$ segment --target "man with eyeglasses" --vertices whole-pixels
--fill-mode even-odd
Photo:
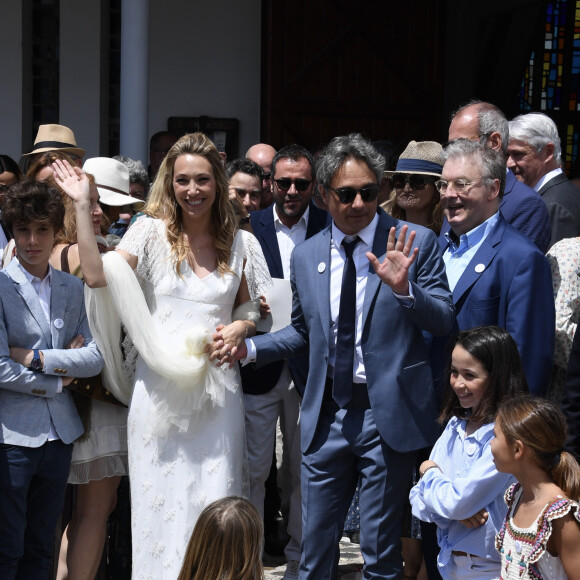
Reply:
[[[513,172],[506,168],[506,175],[504,193],[499,205],[499,210],[507,222],[531,239],[544,254],[549,246],[551,231],[550,219],[548,209],[541,196],[529,186],[522,182],[517,180]],[[474,100],[461,107],[452,114],[448,136],[449,142],[458,139],[476,140],[486,147],[502,152],[507,160],[507,150],[510,136],[508,120],[500,109],[491,103]],[[444,222],[442,234],[449,230],[448,224]]]
[[[273,202],[272,179],[272,161],[277,152],[271,145],[260,143],[250,147],[246,153],[246,158],[251,160],[258,164],[262,169],[263,174],[262,179],[262,196],[260,205],[260,209],[264,209],[271,206]]]
[[[301,410],[303,538],[299,580],[328,580],[336,578],[343,524],[360,475],[361,550],[365,563],[364,578],[399,579],[402,575],[401,542],[401,520],[417,450],[433,444],[439,432],[436,424],[437,406],[428,353],[422,330],[443,336],[451,331],[454,321],[454,310],[434,232],[418,226],[409,233],[409,224],[394,219],[377,207],[377,195],[386,160],[358,133],[333,139],[317,161],[317,181],[332,218],[332,225],[295,248],[290,265],[293,303],[292,324],[277,332],[256,337],[243,343],[236,356],[246,363],[255,360],[258,365],[308,352],[309,370]],[[296,180],[299,175],[287,173],[287,177]]]
[[[275,441],[276,424],[279,418],[286,454],[283,459],[282,470],[287,472],[282,480],[287,483],[287,490],[282,486],[283,507],[288,502],[288,532],[290,539],[284,550],[288,563],[285,579],[292,580],[296,575],[300,554],[302,519],[300,489],[300,397],[304,389],[308,365],[307,357],[300,357],[288,363],[281,361],[256,370],[249,366],[242,368],[242,381],[246,411],[246,435],[248,446],[250,481],[250,498],[263,516],[264,508],[264,486],[269,473]],[[317,208],[312,202],[315,162],[310,152],[297,144],[283,147],[273,158],[271,164],[273,179],[274,204],[270,207],[250,214],[252,230],[260,243],[272,277],[289,279],[291,254],[294,248],[324,228],[329,220],[327,212]]]
[[[477,141],[457,140],[448,145],[444,152],[446,159],[440,180],[436,182],[441,198],[441,205],[451,228],[440,240],[447,276],[453,295],[459,329],[463,330],[484,325],[496,325],[508,331],[516,342],[531,393],[541,396],[545,394],[551,372],[555,330],[555,318],[551,271],[547,258],[527,237],[507,223],[498,210],[505,178],[505,160],[501,152],[481,146]]]

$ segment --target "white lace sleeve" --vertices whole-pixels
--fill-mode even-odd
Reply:
[[[245,261],[244,272],[251,300],[254,300],[260,296],[265,295],[272,285],[272,282],[268,267],[260,244],[253,234],[240,229],[238,233],[243,243],[243,256]]]

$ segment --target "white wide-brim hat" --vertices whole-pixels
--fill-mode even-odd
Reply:
[[[114,206],[125,206],[131,204],[144,203],[142,200],[129,196],[130,188],[129,170],[124,164],[114,159],[103,157],[86,159],[82,170],[93,175],[99,194],[99,201],[105,205]]]

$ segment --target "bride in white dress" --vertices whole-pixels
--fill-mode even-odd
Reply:
[[[219,154],[209,139],[200,133],[183,136],[170,150],[159,171],[145,210],[147,214],[132,225],[111,258],[100,259],[94,239],[80,234],[84,230],[91,232],[86,177],[79,169],[60,162],[54,165],[57,182],[75,202],[81,264],[87,285],[98,288],[108,284],[114,304],[139,352],[128,419],[129,457],[132,511],[133,579],[177,578],[190,534],[202,509],[217,498],[245,494],[245,465],[244,410],[238,369],[227,364],[215,368],[202,350],[218,326],[225,343],[217,355],[221,363],[229,363],[242,339],[255,333],[259,297],[270,284],[268,270],[258,242],[249,233],[237,230],[237,220],[228,197],[227,181]],[[117,396],[128,398],[121,375],[108,381]],[[107,352],[110,341],[104,338],[99,348]],[[140,287],[135,280],[126,263],[136,272]]]

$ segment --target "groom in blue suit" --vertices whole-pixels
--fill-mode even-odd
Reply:
[[[73,441],[83,433],[83,428],[70,393],[64,388],[76,377],[92,377],[102,369],[102,358],[91,336],[85,313],[83,287],[79,279],[51,268],[49,262],[56,234],[63,224],[64,210],[60,192],[45,182],[26,182],[12,187],[4,197],[2,219],[16,242],[16,256],[0,274],[0,579],[34,579],[50,577],[56,524],[61,512],[70,465]]]
[[[333,139],[317,162],[317,179],[333,220],[332,225],[295,248],[291,260],[291,281],[293,293],[292,324],[275,333],[255,337],[242,344],[236,356],[259,365],[308,352],[309,370],[301,411],[303,534],[299,580],[336,579],[340,539],[347,511],[360,474],[361,551],[365,562],[364,578],[399,579],[402,574],[400,535],[402,514],[417,450],[433,444],[437,436],[435,392],[423,330],[439,335],[448,333],[454,324],[454,311],[434,233],[418,226],[409,234],[409,224],[393,219],[377,208],[378,185],[384,169],[384,158],[358,133]]]

